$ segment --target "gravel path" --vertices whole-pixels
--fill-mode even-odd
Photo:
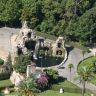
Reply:
[[[58,69],[59,75],[67,78],[68,80],[77,85],[80,87],[82,87],[82,86],[79,82],[74,80],[74,79],[77,75],[77,71],[76,73],[78,63],[83,59],[83,57],[81,53],[80,49],[75,48],[73,49],[69,52],[69,54],[68,59],[63,66],[66,68],[64,69]],[[0,28],[0,49],[3,49],[7,51],[8,52],[12,51],[11,50],[11,46],[10,39],[13,34],[17,34],[18,33],[20,29],[10,28],[2,27],[4,28]],[[92,84],[88,83],[86,84],[86,88],[92,90],[92,91],[96,91],[96,86]],[[74,69],[72,69],[71,75],[68,68],[68,66],[69,62],[70,63],[74,64]],[[85,58],[92,56],[92,54],[86,53],[84,57]],[[71,76],[71,79],[70,77]]]
[[[12,28],[2,27],[4,28],[0,28],[0,49],[3,49],[9,52],[10,50],[11,52],[11,44],[10,39],[13,34],[17,34],[19,31],[19,29]]]
[[[62,69],[58,69],[59,75],[65,77],[66,78],[73,83],[82,88],[82,84],[79,83],[79,81],[73,80],[76,78],[77,74],[77,68],[78,64],[83,58],[83,57],[82,53],[80,49],[75,48],[73,49],[69,52],[68,59],[63,66],[66,68]],[[86,83],[86,88],[91,90],[95,92],[96,90],[96,86],[90,83]],[[68,68],[68,64],[70,63],[74,65],[74,67],[71,72],[71,75]],[[92,53],[86,53],[84,56],[84,58],[88,58],[88,57],[92,56]]]
[[[1,58],[6,61],[6,60],[8,56],[9,52],[11,52],[12,49],[11,44],[11,37],[13,34],[17,34],[19,31],[19,29],[12,28],[2,27],[4,28],[0,28],[0,58]]]

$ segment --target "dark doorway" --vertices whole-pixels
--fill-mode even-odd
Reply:
[[[25,42],[25,47],[29,50],[35,50],[36,41],[30,40],[29,40]]]
[[[28,33],[28,38],[31,38],[31,32]]]
[[[58,48],[61,48],[61,45],[63,44],[59,43],[58,44]]]
[[[61,50],[57,50],[59,51],[56,51],[56,55],[62,55],[62,51]]]

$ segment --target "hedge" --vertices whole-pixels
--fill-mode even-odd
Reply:
[[[8,72],[3,72],[5,73],[0,73],[0,80],[4,80],[9,79],[11,74]]]

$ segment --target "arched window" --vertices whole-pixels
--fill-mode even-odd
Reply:
[[[56,53],[56,55],[62,55],[62,51],[61,50],[57,50]]]
[[[61,45],[63,44],[59,43],[58,42],[58,46],[57,44],[58,48],[61,48]]]
[[[31,38],[31,32],[28,33],[28,38]]]

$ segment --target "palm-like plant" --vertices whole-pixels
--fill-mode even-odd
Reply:
[[[81,84],[82,82],[82,96],[84,96],[85,92],[85,88],[86,82],[90,82],[88,81],[92,80],[93,76],[93,68],[88,67],[86,66],[82,66],[78,71],[78,75],[77,80],[78,78]]]
[[[34,78],[30,77],[20,83],[19,88],[19,92],[20,92],[22,96],[35,96],[35,94],[38,90],[39,91],[36,86],[37,86],[37,85]]]
[[[89,53],[90,52],[89,49],[85,48],[82,50],[83,59],[84,59],[85,53]]]
[[[69,64],[68,67],[71,73],[71,69],[74,68],[73,64]]]
[[[69,65],[68,63],[68,67],[70,72],[70,82],[71,80],[71,72],[72,68],[74,68],[73,64],[70,63]]]

